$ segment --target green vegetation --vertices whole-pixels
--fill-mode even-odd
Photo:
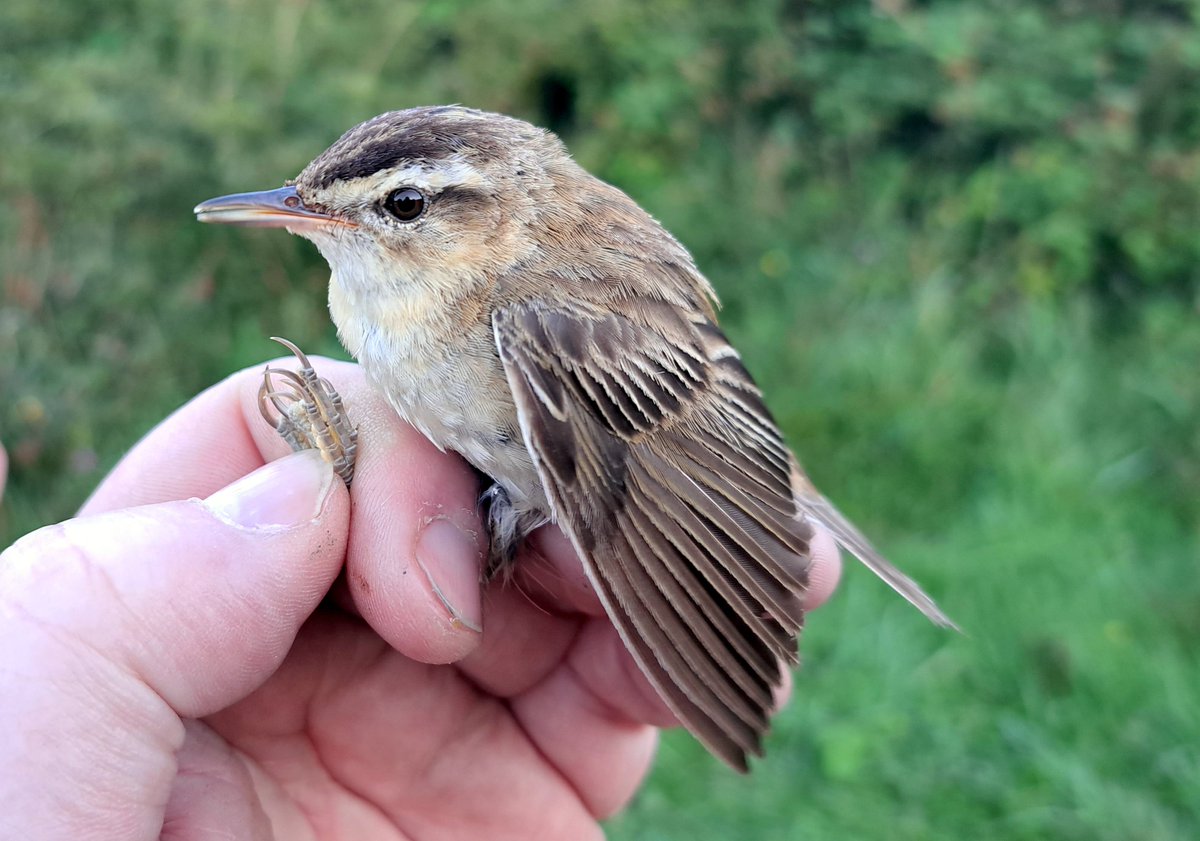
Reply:
[[[0,431],[14,462],[0,517],[0,543],[70,513],[107,467],[157,419],[220,376],[278,353],[264,337],[285,334],[313,353],[338,351],[323,305],[326,268],[309,244],[279,235],[197,226],[189,210],[199,199],[280,184],[353,123],[386,109],[449,101],[517,114],[559,130],[584,165],[633,194],[691,248],[724,297],[725,321],[814,478],[963,624],[964,636],[941,633],[855,567],[835,600],[812,619],[794,699],[750,780],[727,773],[685,737],[668,736],[648,789],[609,829],[615,839],[1190,839],[1200,834],[1200,16],[1195,0],[1077,2],[906,0],[723,3],[395,0],[246,3],[235,0],[6,0],[0,14]]]

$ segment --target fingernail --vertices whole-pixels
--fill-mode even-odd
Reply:
[[[274,461],[211,495],[202,503],[223,520],[244,529],[290,528],[309,522],[318,516],[332,487],[334,474],[331,466],[314,450],[306,450]]]
[[[416,561],[428,580],[433,592],[450,614],[452,620],[475,632],[482,632],[481,573],[481,554],[475,536],[460,528],[449,519],[439,517],[429,521],[423,528],[416,546]]]

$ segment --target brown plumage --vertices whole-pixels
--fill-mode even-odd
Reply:
[[[285,227],[312,240],[331,264],[330,309],[343,341],[401,414],[440,447],[458,452],[496,483],[484,495],[493,542],[493,564],[504,564],[527,532],[552,519],[568,534],[616,627],[646,675],[683,724],[717,756],[744,771],[747,754],[759,754],[785,663],[795,661],[809,561],[810,521],[818,523],[935,622],[951,624],[919,587],[892,567],[803,475],[738,355],[717,327],[713,290],[682,246],[624,193],[581,170],[554,135],[512,118],[453,106],[385,113],[349,131],[282,190],[213,199],[196,208],[201,220]]]

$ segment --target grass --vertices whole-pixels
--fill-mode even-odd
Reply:
[[[207,196],[280,184],[352,123],[386,109],[449,100],[514,113],[560,129],[584,165],[627,189],[691,248],[725,300],[724,321],[813,478],[962,624],[962,636],[935,630],[861,569],[851,567],[836,598],[809,622],[794,698],[750,779],[728,773],[681,733],[668,736],[647,789],[608,829],[614,839],[804,838],[1189,839],[1200,835],[1200,388],[1200,285],[1194,267],[1199,119],[1185,94],[1200,40],[1195,20],[1167,2],[1126,21],[1097,12],[1050,13],[1034,3],[813,4],[802,21],[771,1],[692,14],[670,2],[602,4],[565,16],[548,3],[369,2],[354,16],[339,2],[287,3],[9,0],[0,16],[0,437],[13,455],[9,492],[0,510],[0,543],[71,513],[100,475],[160,417],[221,375],[276,354],[265,336],[285,334],[312,352],[337,351],[323,304],[326,269],[305,242],[194,225],[189,208]]]

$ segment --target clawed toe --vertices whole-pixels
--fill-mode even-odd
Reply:
[[[269,367],[265,368],[258,396],[259,411],[264,418],[296,452],[308,449],[317,449],[349,487],[354,474],[357,446],[357,431],[350,420],[340,396],[327,379],[318,376],[304,353],[293,343],[283,338],[271,337],[294,354],[301,364],[300,371]],[[281,382],[274,382],[276,376]]]

